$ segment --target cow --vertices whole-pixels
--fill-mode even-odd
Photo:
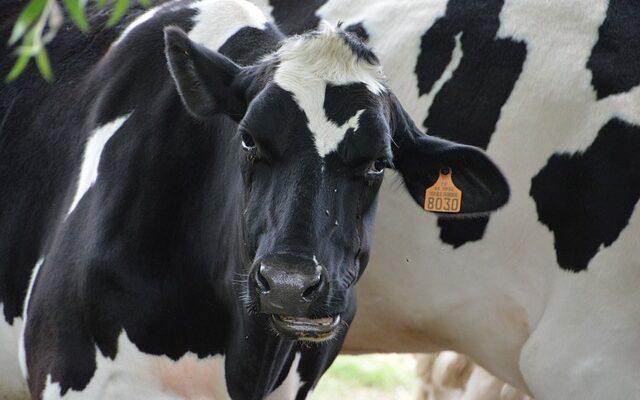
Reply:
[[[305,398],[337,355],[356,309],[354,286],[368,264],[378,192],[386,170],[397,170],[417,207],[454,216],[481,217],[507,203],[510,188],[498,167],[478,148],[430,136],[419,130],[387,85],[377,56],[356,35],[328,23],[307,34],[286,38],[253,4],[240,0],[172,0],[144,12],[136,7],[116,28],[105,28],[106,11],[89,10],[92,32],[85,36],[67,20],[48,49],[56,77],[50,85],[39,78],[33,65],[16,82],[4,85],[0,91],[0,274],[2,396],[26,392],[19,371],[24,375],[32,399],[50,399]],[[5,49],[0,60],[0,73],[6,74],[14,60]]]
[[[380,58],[391,87],[414,120],[431,135],[483,147],[503,170],[513,191],[508,207],[494,216],[472,220],[446,220],[419,212],[408,197],[388,182],[382,185],[370,269],[358,286],[359,311],[345,343],[345,352],[424,352],[451,350],[462,352],[505,381],[539,399],[640,399],[640,292],[637,288],[640,281],[640,158],[640,2],[620,0],[569,0],[565,1],[507,0],[466,1],[462,0],[315,0],[302,3],[291,0],[256,1],[288,35],[316,27],[322,19],[343,22],[343,28],[367,40]]]
[[[417,398],[423,400],[530,400],[530,398],[509,385],[503,382],[480,367],[467,357],[463,355],[449,351],[444,351],[437,353],[419,355],[416,369],[422,384]]]

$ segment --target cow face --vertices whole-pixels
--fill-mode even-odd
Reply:
[[[387,167],[398,168],[410,193],[422,206],[426,189],[435,182],[441,168],[455,170],[456,185],[464,191],[461,213],[485,213],[504,204],[508,196],[508,186],[498,170],[480,150],[424,135],[415,126],[391,92],[381,83],[382,75],[375,55],[357,39],[340,30],[326,26],[320,31],[286,40],[278,51],[255,66],[240,67],[225,57],[190,41],[182,31],[172,27],[166,30],[166,49],[171,72],[186,109],[198,118],[208,118],[224,112],[238,123],[235,153],[244,187],[242,220],[245,266],[249,273],[245,285],[249,308],[270,315],[273,326],[280,332],[299,340],[327,340],[339,332],[341,319],[353,318],[353,287],[368,261],[378,191]]]

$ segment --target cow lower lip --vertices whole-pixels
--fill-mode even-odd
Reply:
[[[295,317],[272,314],[272,321],[275,327],[279,332],[297,340],[303,340],[320,341],[328,339],[333,336],[340,322],[340,315],[315,319],[302,317]]]

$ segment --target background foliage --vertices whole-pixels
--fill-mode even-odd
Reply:
[[[86,34],[90,29],[86,14],[87,8],[94,5],[98,10],[106,7],[112,10],[107,23],[107,27],[113,26],[119,22],[130,6],[130,0],[97,0],[93,1],[85,0],[29,0],[19,15],[13,27],[7,46],[15,46],[17,59],[5,80],[9,82],[16,79],[25,69],[31,60],[34,60],[43,78],[49,81],[53,79],[53,73],[46,48],[47,44],[55,37],[64,20],[65,12],[79,29]],[[145,8],[150,6],[152,0],[137,0]]]

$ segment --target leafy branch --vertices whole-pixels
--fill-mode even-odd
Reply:
[[[65,11],[77,27],[85,34],[89,32],[90,28],[86,14],[88,0],[61,0],[61,4],[56,0],[29,0],[15,23],[8,42],[8,46],[16,46],[17,59],[4,81],[9,82],[15,80],[27,67],[31,59],[35,60],[36,66],[45,80],[49,81],[53,80],[53,73],[46,47],[55,37],[64,21],[64,13]],[[105,26],[112,27],[120,21],[127,11],[130,4],[130,0],[95,0],[96,6],[99,10],[107,6],[112,7],[112,11]],[[150,6],[152,0],[138,0],[145,8]]]

